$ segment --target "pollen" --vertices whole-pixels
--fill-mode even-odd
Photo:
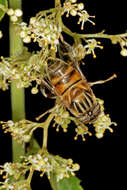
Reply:
[[[42,174],[41,172],[40,177],[43,177],[43,173]]]
[[[3,175],[2,178],[5,179],[8,177],[5,175]]]
[[[59,132],[59,127],[57,127],[56,130],[56,132]]]
[[[100,49],[104,49],[104,47],[102,46],[100,46]]]
[[[4,87],[1,89],[4,91],[6,91],[6,88]]]
[[[114,126],[118,126],[119,125],[115,122],[114,121]]]
[[[91,132],[87,133],[90,135],[88,136],[92,136],[92,133]]]
[[[100,45],[102,43],[100,41],[96,41],[98,42],[96,43]]]
[[[82,140],[85,141],[86,141],[85,137],[83,137]]]
[[[66,134],[67,130],[68,129],[63,129],[63,133],[64,131]]]
[[[79,138],[76,136],[75,135],[74,140],[77,140]]]
[[[110,132],[113,133],[114,132],[113,129],[110,129]]]
[[[54,127],[56,126],[56,123],[55,123],[51,126]],[[55,120],[55,119],[54,118],[54,120]]]

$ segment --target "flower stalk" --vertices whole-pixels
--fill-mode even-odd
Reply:
[[[24,118],[25,118],[25,104],[24,89],[22,88],[17,88],[16,83],[17,85],[17,81],[13,81],[11,84],[11,99],[12,117],[13,121],[18,121]],[[18,34],[18,30],[19,30],[18,26],[13,23],[10,21],[9,27],[9,31],[10,47],[10,56],[17,56],[21,54],[23,50],[23,44],[21,39]],[[13,161],[17,162],[20,161],[20,155],[24,155],[25,151],[24,145],[20,146],[22,145],[18,144],[15,140],[12,140],[12,157]],[[9,0],[9,7],[13,9],[19,8],[20,10],[21,8],[21,0]],[[20,20],[19,21],[20,23]]]
[[[47,149],[48,135],[48,128],[50,124],[50,123],[52,120],[54,116],[53,114],[50,114],[47,119],[45,123],[45,125],[43,131],[43,139],[42,150],[46,150]]]

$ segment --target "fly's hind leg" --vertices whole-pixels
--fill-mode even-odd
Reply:
[[[105,80],[101,80],[93,82],[89,82],[89,85],[92,86],[98,84],[102,84],[107,82],[115,78],[117,78],[117,76],[118,75],[114,74],[112,76]]]

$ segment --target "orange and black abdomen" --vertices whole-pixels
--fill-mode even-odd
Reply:
[[[61,96],[72,86],[81,80],[82,80],[81,75],[73,66],[69,65],[62,61],[57,61],[57,62],[49,67],[49,75],[51,84],[55,87],[55,92],[56,90],[57,95]]]

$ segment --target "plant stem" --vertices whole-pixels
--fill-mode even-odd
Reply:
[[[16,83],[17,85],[17,81],[13,81],[11,85],[11,101],[12,113],[12,117],[13,121],[18,121],[24,118],[25,118],[25,104],[24,89],[22,88],[17,88]],[[17,25],[15,25],[10,21],[9,29],[10,39],[10,56],[16,56],[21,54],[23,50],[23,44],[20,37],[19,38],[18,33],[17,35],[19,29]],[[12,159],[15,163],[16,162],[20,161],[20,155],[23,155],[25,152],[25,145],[22,146],[16,142],[16,141],[12,139]],[[9,0],[9,7],[13,9],[19,8],[21,10],[22,0]],[[21,21],[20,19],[19,23]]]
[[[55,0],[55,7],[59,7],[61,5],[61,1],[59,0]]]
[[[127,37],[127,33],[117,34],[115,35],[105,34],[104,31],[98,33],[92,34],[81,34],[72,32],[72,31],[63,24],[62,23],[62,28],[65,33],[73,37],[74,38],[83,38],[81,39],[85,38],[83,39],[88,38],[102,38],[111,39],[115,37]]]
[[[48,136],[48,128],[50,124],[50,123],[52,120],[54,116],[53,114],[50,114],[47,119],[44,125],[43,134],[43,139],[42,150],[48,149],[47,148]]]

